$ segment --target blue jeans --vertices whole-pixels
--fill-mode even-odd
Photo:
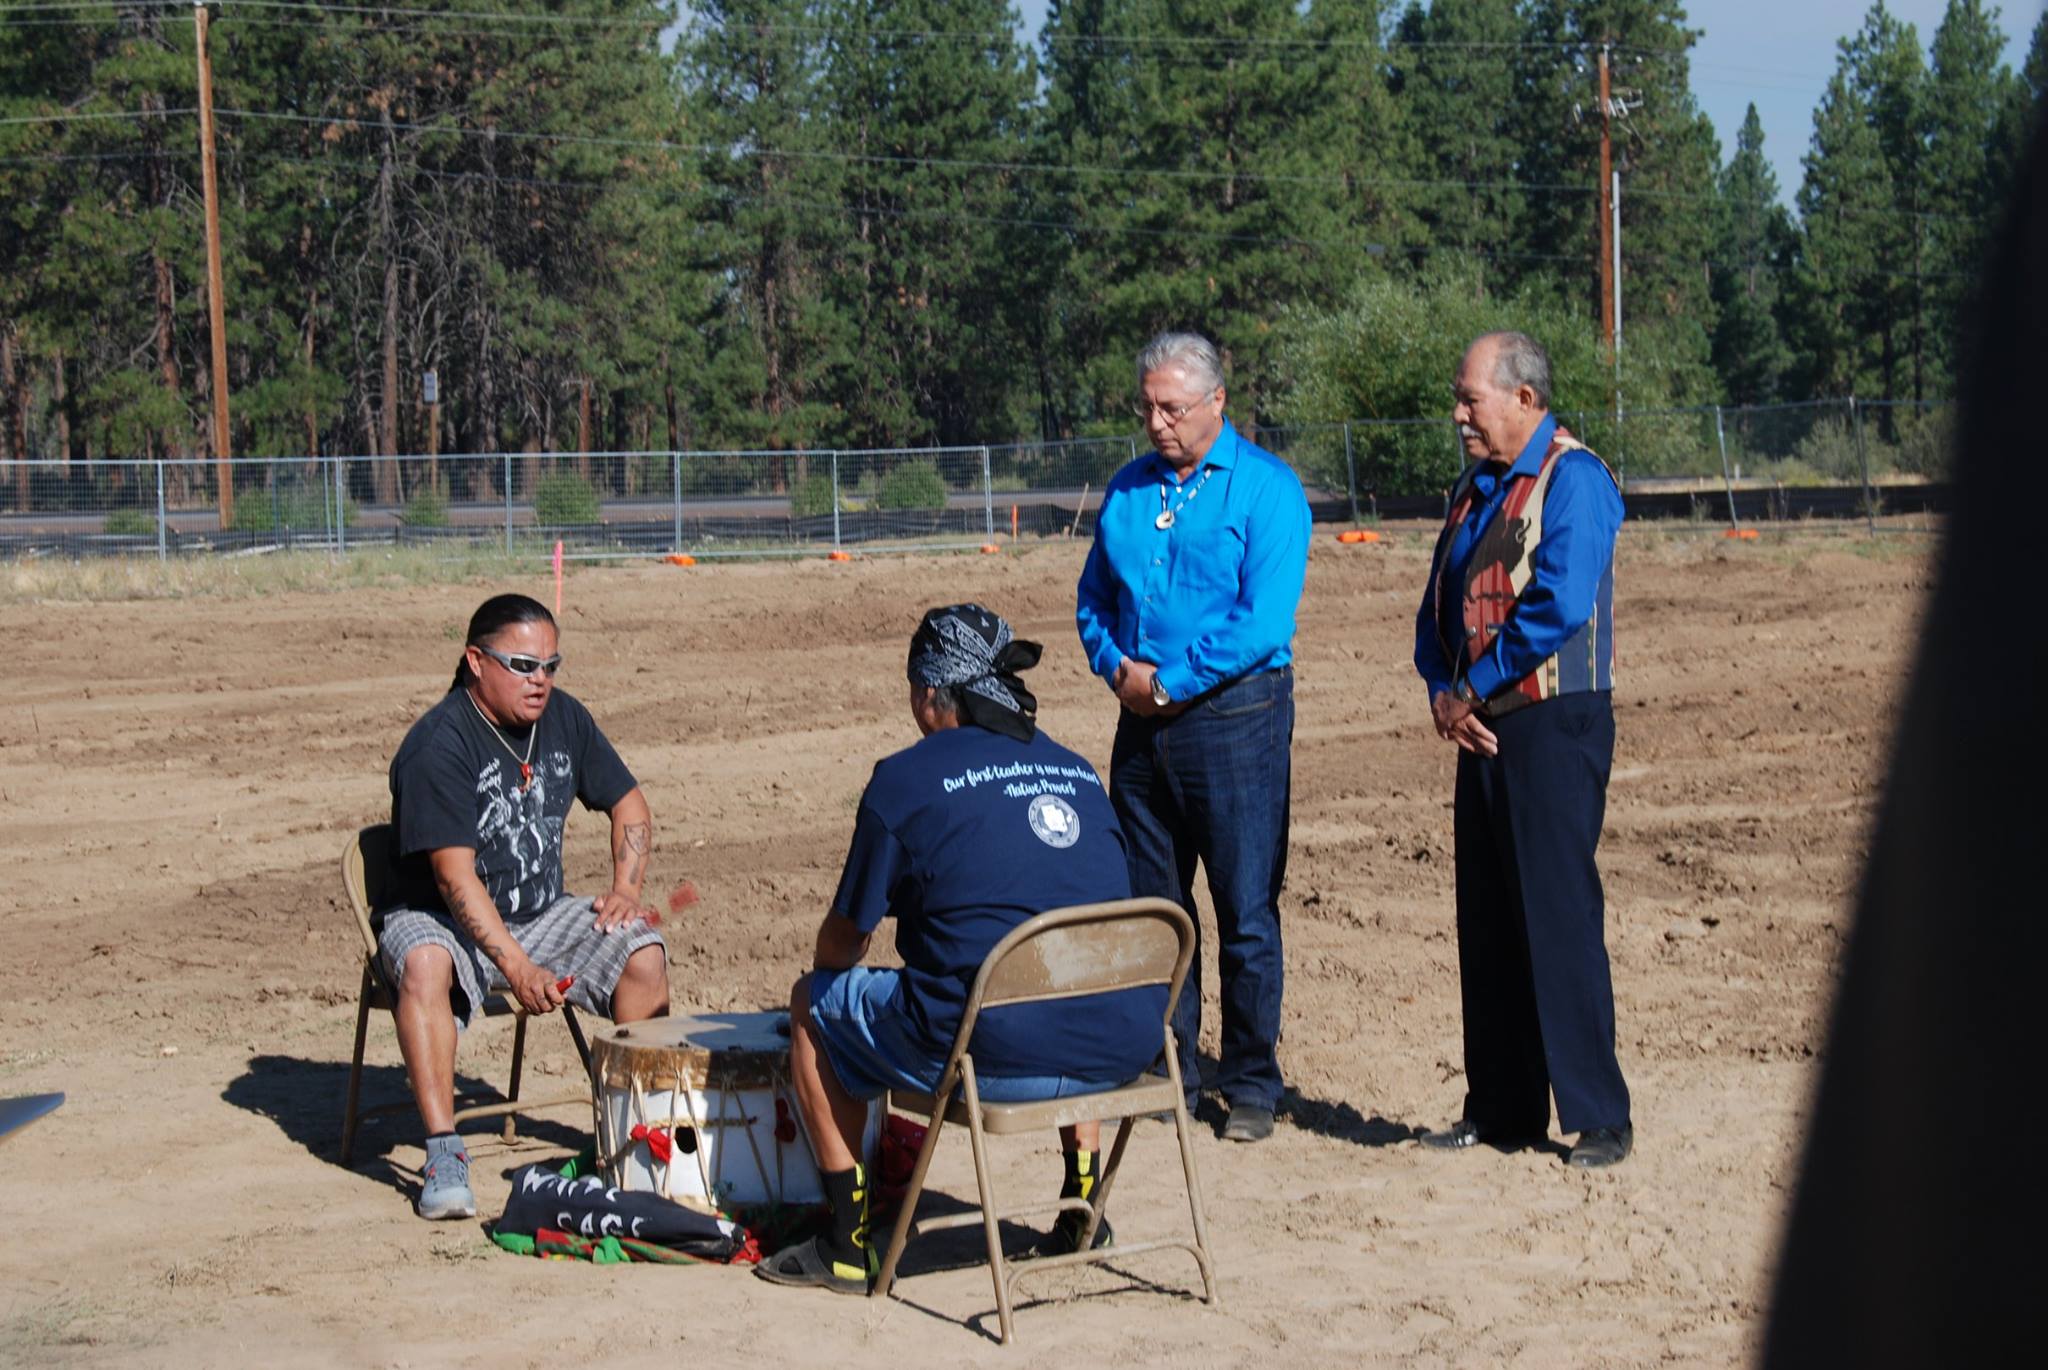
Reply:
[[[930,1093],[937,1088],[952,1043],[938,1049],[921,1039],[904,1016],[898,992],[900,976],[897,970],[857,966],[844,970],[813,970],[810,980],[811,1020],[820,1033],[831,1070],[848,1093],[857,1099],[873,1099],[890,1090]],[[1089,1082],[1062,1075],[1030,1076],[988,1073],[977,1063],[976,1086],[983,1101],[1005,1103],[1041,1101],[1098,1092],[1115,1087],[1115,1082]]]
[[[1201,861],[1218,922],[1222,1013],[1220,1067],[1211,1084],[1235,1104],[1273,1108],[1284,1089],[1277,1059],[1283,987],[1283,951],[1277,904],[1285,873],[1289,825],[1293,708],[1291,667],[1242,678],[1198,698],[1177,717],[1144,717],[1123,711],[1113,745],[1110,793],[1128,842],[1133,895],[1170,898],[1194,913],[1194,868]],[[1196,1055],[1201,1015],[1200,944],[1173,1018],[1184,1085],[1192,1096],[1200,1083]]]

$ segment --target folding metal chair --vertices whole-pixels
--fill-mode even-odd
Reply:
[[[397,867],[396,836],[388,823],[368,826],[347,841],[342,854],[342,876],[365,952],[351,1066],[347,1090],[340,1157],[345,1165],[351,1160],[358,1124],[365,1118],[413,1109],[412,1099],[359,1108],[359,1097],[368,1022],[372,1009],[396,1010],[396,993],[383,972],[372,914]],[[455,1116],[456,1127],[478,1118],[503,1116],[502,1136],[508,1143],[515,1137],[514,1112],[589,1102],[590,1053],[587,1039],[573,1009],[565,1004],[560,1011],[583,1064],[586,1087],[582,1092],[526,1101],[520,1098],[528,1014],[515,1003],[496,993],[488,995],[482,1009],[486,1016],[516,1015],[510,1083],[503,1097],[467,1104],[458,1096]]]
[[[1148,898],[1048,910],[1014,929],[988,954],[974,982],[951,1053],[934,1095],[890,1092],[889,1105],[932,1120],[898,1214],[873,1294],[884,1297],[891,1291],[903,1250],[912,1234],[976,1224],[983,1225],[1004,1345],[1012,1340],[1012,1291],[1021,1275],[1173,1247],[1191,1252],[1200,1267],[1205,1301],[1213,1307],[1218,1301],[1171,1019],[1193,955],[1195,931],[1188,914],[1168,900]],[[1101,1092],[1038,1102],[994,1103],[981,1101],[970,1045],[978,1016],[986,1010],[1154,985],[1168,987],[1159,1060],[1165,1070]],[[1173,1118],[1192,1219],[1193,1241],[1155,1240],[1090,1249],[1137,1118],[1164,1112]],[[1064,1199],[998,1211],[987,1160],[985,1138],[1121,1117],[1122,1121],[1091,1200]],[[969,1130],[980,1200],[979,1210],[914,1222],[915,1208],[945,1122],[964,1123]],[[1018,1262],[1006,1262],[999,1240],[999,1220],[1067,1210],[1089,1213],[1077,1251]]]

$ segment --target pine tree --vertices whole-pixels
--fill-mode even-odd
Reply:
[[[1192,9],[1164,0],[1108,0],[1053,10],[1047,43],[1081,49],[1070,61],[1062,50],[1051,65],[1055,143],[1078,169],[1068,204],[1075,240],[1060,293],[1070,327],[1064,344],[1077,361],[1081,423],[1129,431],[1122,409],[1132,391],[1131,358],[1147,336],[1168,326],[1200,329],[1218,341],[1231,377],[1234,414],[1247,426],[1255,425],[1262,394],[1276,382],[1273,325],[1282,310],[1335,279],[1349,279],[1365,255],[1365,243],[1317,237],[1331,230],[1326,200],[1334,171],[1315,141],[1326,66],[1303,58],[1320,47],[1311,19],[1290,0],[1233,0]]]
[[[723,305],[744,347],[725,370],[739,392],[736,410],[746,427],[722,439],[741,446],[785,450],[834,440],[839,434],[832,379],[855,344],[855,336],[830,296],[827,273],[830,250],[846,230],[841,208],[844,165],[836,131],[816,113],[826,105],[818,5],[810,0],[708,0],[695,6],[677,54],[706,199],[700,224],[708,252],[730,275]]]
[[[1936,375],[1950,375],[1965,304],[2005,200],[2008,169],[2000,155],[2001,127],[2016,79],[1999,58],[2006,38],[1981,0],[1950,0],[1933,42],[1924,111],[1927,130],[1927,189],[1925,269],[1917,291],[1934,322],[1928,342]]]
[[[1713,340],[1714,363],[1727,400],[1739,404],[1765,403],[1779,398],[1781,379],[1790,361],[1775,315],[1780,293],[1779,274],[1791,249],[1793,231],[1789,214],[1780,203],[1776,175],[1762,151],[1764,134],[1756,109],[1751,103],[1738,136],[1736,152],[1720,175],[1716,207],[1712,276],[1717,317]]]
[[[1508,285],[1520,275],[1519,262],[1501,250],[1519,234],[1522,221],[1532,210],[1530,194],[1521,187],[1516,44],[1523,32],[1514,0],[1437,0],[1426,9],[1412,0],[1396,27],[1393,52],[1394,90],[1411,141],[1409,171],[1419,190],[1414,202],[1423,230],[1424,255],[1477,261],[1481,276]],[[1540,192],[1534,197],[1541,213],[1557,202]]]
[[[1899,21],[1877,0],[1857,34],[1841,40],[1837,69],[1815,114],[1815,129],[1798,198],[1802,235],[1789,305],[1798,320],[1792,336],[1804,356],[1803,378],[1814,393],[1922,399],[1940,384],[1925,286],[1932,276],[1928,209],[1930,172],[1925,139],[1926,75],[1914,27]]]
[[[1032,66],[1012,36],[1006,0],[841,0],[830,13],[834,35],[824,67],[830,123],[844,132],[839,145],[850,158],[841,190],[845,211],[836,223],[832,296],[861,337],[838,382],[847,437],[863,445],[962,443],[1021,428],[1020,383],[1007,347],[1017,295],[1004,256],[1020,236],[1015,185],[1025,153],[1023,117],[1032,93]]]

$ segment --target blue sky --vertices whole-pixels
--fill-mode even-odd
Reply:
[[[1755,102],[1765,131],[1765,150],[1776,169],[1783,197],[1789,202],[1803,174],[1799,160],[1809,145],[1813,111],[1836,64],[1836,41],[1859,28],[1872,0],[1697,0],[1686,7],[1691,27],[1705,31],[1692,53],[1692,85],[1696,99],[1713,123],[1723,145],[1723,161],[1730,154],[1748,103]],[[2025,45],[2043,9],[2038,0],[2006,0],[1999,23],[2008,36],[2007,62],[2016,68],[2025,56]],[[1892,14],[1916,26],[1924,53],[1946,7],[1945,0],[1886,0]],[[1025,33],[1034,41],[1043,22],[1047,0],[1016,0]]]

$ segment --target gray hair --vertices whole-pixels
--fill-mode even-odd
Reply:
[[[1221,358],[1214,344],[1200,334],[1181,331],[1165,331],[1154,336],[1139,352],[1136,365],[1138,385],[1142,386],[1147,375],[1167,367],[1179,368],[1206,393],[1225,385]]]
[[[1544,348],[1526,333],[1504,329],[1483,335],[1473,344],[1492,341],[1497,349],[1494,361],[1494,383],[1510,392],[1526,385],[1534,391],[1540,408],[1549,410],[1552,397],[1552,374],[1550,360]]]

